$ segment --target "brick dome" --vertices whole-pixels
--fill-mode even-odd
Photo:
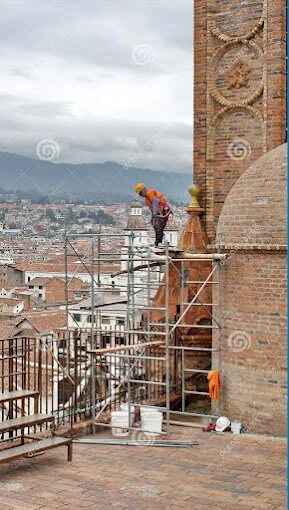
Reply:
[[[260,158],[247,169],[238,180],[228,195],[223,207],[219,220],[217,230],[217,244],[224,247],[232,245],[285,245],[287,241],[287,226],[286,222],[287,214],[287,143],[272,150]]]

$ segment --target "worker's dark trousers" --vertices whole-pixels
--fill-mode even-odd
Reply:
[[[162,243],[163,238],[164,234],[164,230],[166,226],[167,220],[167,218],[159,215],[158,215],[154,217],[153,218],[152,223],[154,228],[156,237],[155,242],[155,246],[158,246],[159,243]]]

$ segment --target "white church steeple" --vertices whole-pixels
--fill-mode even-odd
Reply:
[[[131,203],[131,207],[126,228],[124,230],[128,233],[134,233],[134,238],[133,245],[136,247],[147,246],[148,242],[148,233],[149,229],[146,223],[146,220],[143,214],[143,206],[139,201],[135,200]],[[125,245],[128,246],[128,236],[126,236],[126,240]]]

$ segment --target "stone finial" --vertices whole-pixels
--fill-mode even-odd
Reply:
[[[193,184],[189,187],[188,191],[192,198],[190,204],[189,203],[189,208],[200,208],[200,206],[198,200],[198,196],[200,193],[200,187],[197,185]]]

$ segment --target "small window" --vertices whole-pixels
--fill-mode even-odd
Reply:
[[[110,318],[108,317],[102,317],[101,321],[102,323],[103,324],[110,324]]]
[[[124,326],[125,324],[125,318],[119,317],[117,317],[116,320],[116,325],[120,326]]]
[[[75,321],[80,321],[81,319],[81,314],[75,313],[74,312],[73,317]]]
[[[26,281],[30,282],[31,278],[32,277],[28,276],[28,280]]]
[[[44,286],[39,285],[39,289],[42,289],[43,287]]]

